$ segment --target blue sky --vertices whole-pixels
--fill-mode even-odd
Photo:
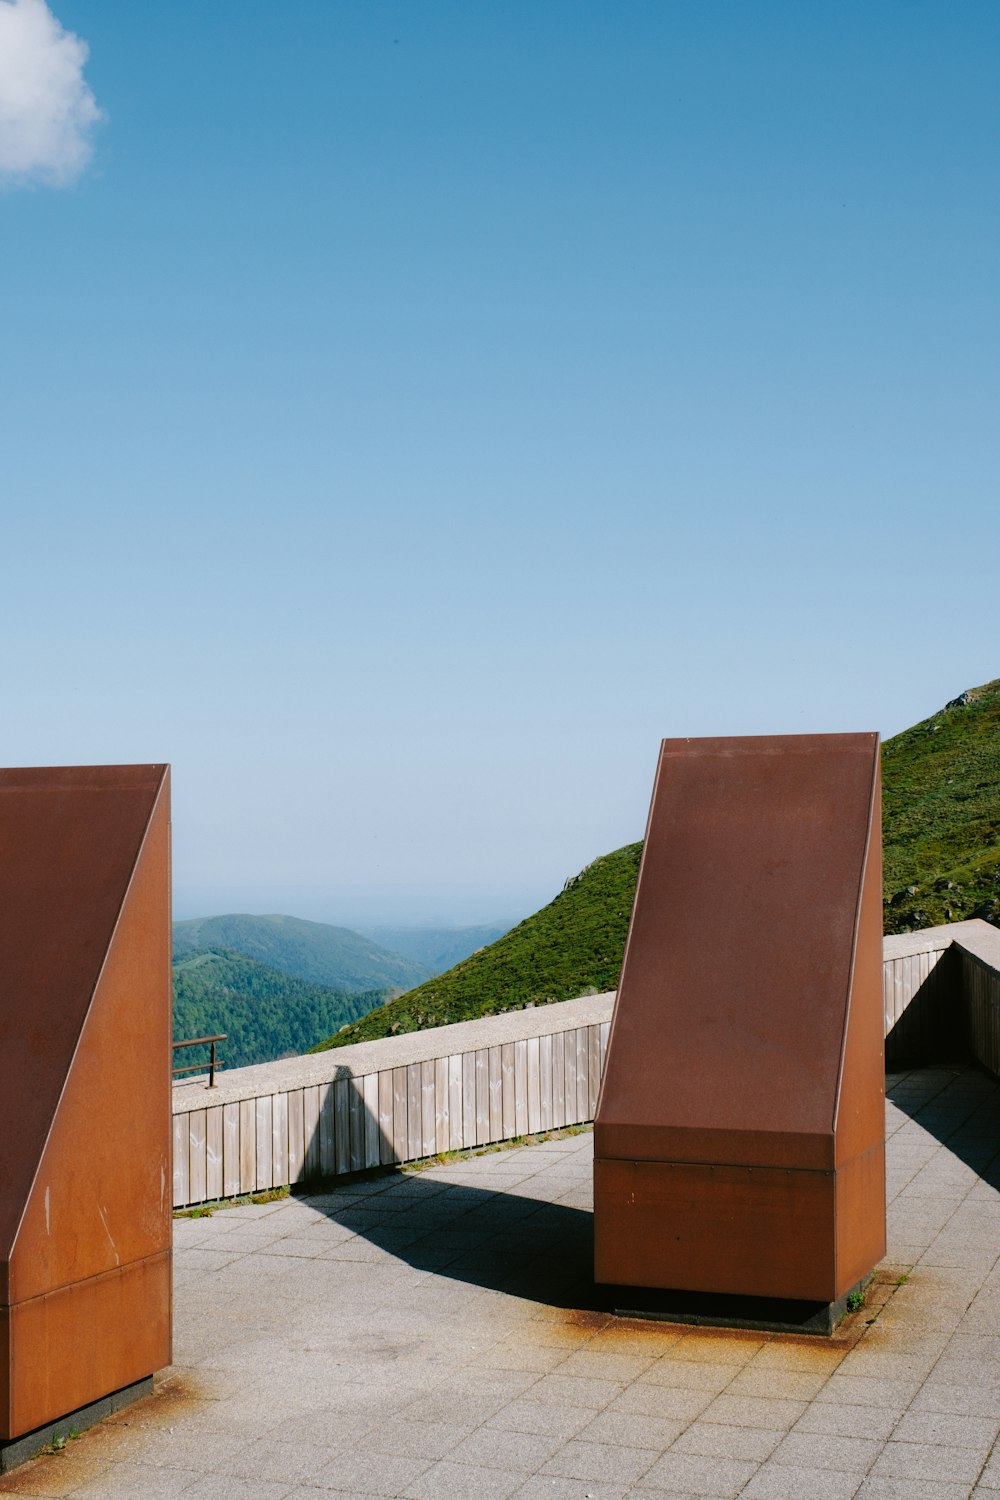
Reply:
[[[81,126],[91,158],[61,173],[9,169],[0,192],[1,700],[9,765],[170,759],[174,768],[175,900],[179,917],[225,910],[282,911],[342,922],[515,919],[548,898],[586,861],[641,834],[661,736],[902,728],[1000,670],[996,608],[998,7],[970,0],[837,3],[352,0],[175,0],[169,7],[52,0],[56,20],[90,47],[82,75],[104,119]]]

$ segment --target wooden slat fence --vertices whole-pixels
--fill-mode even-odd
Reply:
[[[607,1045],[613,994],[505,1015],[223,1075],[217,1090],[180,1083],[174,1090],[174,1206],[180,1207],[485,1145],[593,1120]],[[883,986],[887,1065],[969,1054],[1000,1076],[1000,932],[981,921],[971,921],[884,940]]]
[[[174,1109],[173,1203],[177,1207],[404,1162],[589,1122],[595,1113],[610,1024],[602,1021],[349,1076],[348,1069],[338,1069],[336,1050],[329,1053],[331,1077],[328,1081],[207,1105],[203,1088],[190,1108]]]

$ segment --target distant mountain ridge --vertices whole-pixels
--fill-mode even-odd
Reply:
[[[642,844],[634,843],[595,860],[566,884],[554,900],[481,952],[476,953],[447,972],[386,1003],[312,1050],[471,1019],[479,1016],[615,988],[617,982],[637,876]]]
[[[470,955],[496,941],[511,929],[510,922],[461,927],[383,926],[366,926],[358,929],[362,934],[386,949],[424,965],[428,973],[432,976],[443,972]]]
[[[178,960],[202,949],[223,949],[255,960],[276,971],[310,983],[346,992],[380,991],[397,993],[425,980],[430,972],[429,966],[387,950],[363,935],[345,928],[284,915],[229,914],[181,921],[173,923],[174,959]]]

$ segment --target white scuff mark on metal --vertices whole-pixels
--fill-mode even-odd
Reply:
[[[116,1265],[120,1266],[121,1262],[114,1239],[109,1229],[105,1214],[104,1208],[99,1205],[99,1211],[102,1222],[114,1255]]]

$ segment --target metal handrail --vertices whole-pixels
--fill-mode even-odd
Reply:
[[[216,1060],[216,1044],[227,1039],[228,1033],[186,1040],[172,1042],[172,1049],[176,1049],[206,1044],[210,1044],[209,1081],[209,1088],[215,1087],[215,1069],[224,1067],[224,1062]],[[182,1073],[200,1071],[204,1071],[204,1063],[172,1068],[172,1074],[175,1078]]]

